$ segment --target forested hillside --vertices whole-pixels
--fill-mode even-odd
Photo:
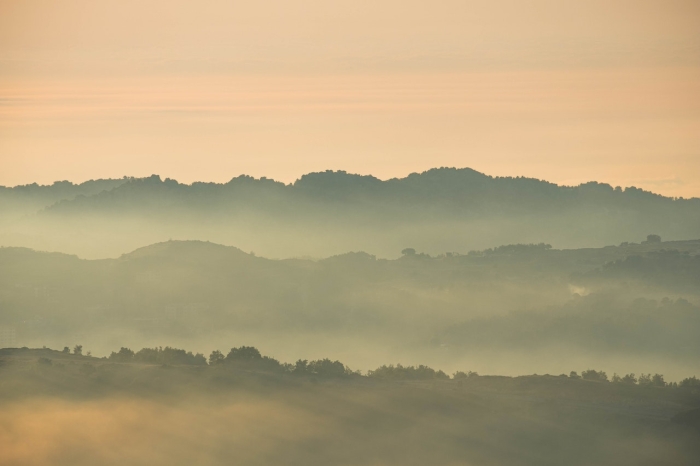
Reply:
[[[0,200],[7,210],[28,213],[29,205],[36,215],[0,220],[0,244],[66,252],[94,258],[114,257],[146,244],[173,239],[208,240],[252,250],[267,257],[328,256],[352,250],[363,250],[381,257],[395,257],[407,243],[433,255],[449,251],[484,249],[510,243],[548,242],[556,247],[601,247],[654,233],[671,240],[695,239],[700,228],[700,199],[672,199],[631,187],[621,188],[593,182],[571,187],[530,178],[493,177],[468,169],[441,168],[384,181],[377,178],[330,171],[308,174],[289,185],[269,179],[239,176],[224,184],[204,183],[183,184],[154,175],[143,179],[103,180],[76,185],[60,183],[46,188],[32,185],[0,190]]]
[[[492,376],[462,371],[449,375],[429,367],[383,366],[359,375],[340,362],[327,359],[285,363],[259,353],[255,347],[235,347],[228,351],[212,353],[208,365],[203,356],[168,347],[132,351],[125,347],[106,358],[94,358],[66,348],[63,352],[46,349],[0,349],[0,450],[8,464],[166,464],[177,465],[204,464],[400,464],[413,465],[462,463],[522,465],[622,465],[657,464],[694,465],[700,453],[699,430],[700,382],[695,376],[668,383],[661,374],[609,375],[592,369],[558,375]]]
[[[556,249],[546,244],[512,245],[485,250],[432,256],[406,247],[401,258],[388,261],[360,251],[318,260],[299,259],[271,260],[215,243],[171,241],[147,246],[115,259],[86,260],[64,254],[38,252],[21,248],[0,248],[0,325],[14,328],[23,345],[83,343],[99,353],[119,343],[145,346],[167,341],[209,351],[212,345],[238,335],[278,350],[305,342],[311,355],[330,345],[329,356],[343,356],[345,342],[360,342],[349,363],[366,367],[378,361],[380,355],[412,357],[425,349],[426,360],[453,363],[485,351],[484,361],[491,359],[489,353],[522,350],[617,357],[669,359],[680,368],[694,368],[700,359],[700,349],[696,337],[700,329],[700,241],[662,242],[651,236],[651,241],[594,249]]]

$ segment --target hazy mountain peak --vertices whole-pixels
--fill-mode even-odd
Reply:
[[[272,185],[287,186],[283,183],[270,178],[265,177],[257,178],[247,175],[243,174],[233,178],[225,184],[228,186],[234,186],[257,185]]]
[[[483,179],[492,179],[492,177],[467,167],[460,168],[452,167],[437,167],[419,173],[415,172],[410,174],[404,179],[398,178],[394,178],[394,180],[439,179],[443,180],[447,178],[450,179],[468,180]]]
[[[368,189],[381,185],[382,181],[371,175],[366,175],[352,174],[342,170],[335,171],[331,170],[327,170],[322,172],[314,172],[303,175],[292,185],[296,188],[300,188],[306,190],[331,191],[341,192]]]
[[[207,241],[191,240],[170,240],[139,248],[129,253],[122,255],[120,259],[130,260],[134,259],[151,258],[182,257],[190,256],[199,258],[214,257],[223,257],[230,258],[235,256],[242,257],[247,256],[254,257],[238,248],[231,246],[227,246]]]

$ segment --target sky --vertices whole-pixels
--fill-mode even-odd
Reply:
[[[441,166],[469,167],[491,175],[535,177],[566,185],[595,180],[621,186],[635,186],[671,196],[700,197],[700,2],[695,0],[519,1],[307,0],[259,1],[109,0],[0,0],[0,186],[157,174],[182,181],[226,181],[241,174],[292,182],[304,173],[336,168],[386,179]]]

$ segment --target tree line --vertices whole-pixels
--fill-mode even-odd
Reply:
[[[328,377],[362,376],[361,371],[354,371],[339,361],[326,358],[312,361],[299,359],[293,364],[281,362],[271,357],[262,355],[257,348],[249,346],[232,347],[227,354],[217,350],[212,351],[208,359],[202,354],[169,347],[144,348],[136,352],[123,346],[118,352],[112,352],[107,359],[114,362],[178,365],[223,366],[227,365],[255,369],[269,370],[297,375],[313,375]],[[700,388],[700,379],[694,376],[686,378],[679,382],[667,382],[662,374],[643,373],[638,376],[634,373],[620,375],[616,373],[609,377],[606,372],[588,369],[581,372],[571,371],[569,375],[563,374],[559,376],[571,379],[613,384],[658,387]],[[436,370],[426,365],[408,366],[397,365],[383,365],[374,370],[367,371],[366,377],[378,379],[413,380],[462,380],[479,377],[479,373],[472,371],[457,371],[451,376],[441,370]],[[74,352],[77,356],[82,353]],[[82,349],[81,345],[75,347]]]

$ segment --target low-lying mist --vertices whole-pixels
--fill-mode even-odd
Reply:
[[[0,244],[76,254],[84,258],[115,258],[141,246],[173,239],[196,239],[234,246],[271,258],[310,257],[321,258],[353,251],[364,251],[382,258],[395,258],[403,248],[412,247],[430,254],[485,249],[503,244],[545,242],[560,248],[599,247],[620,242],[651,232],[676,240],[695,238],[700,230],[700,200],[668,198],[631,187],[624,189],[594,182],[571,187],[528,178],[492,177],[469,169],[441,168],[385,181],[372,177],[332,171],[306,174],[290,185],[265,178],[238,177],[225,184],[209,183],[182,184],[155,175],[144,179],[96,180],[77,185],[62,181],[50,186],[31,185],[0,189]]]
[[[80,343],[97,355],[107,355],[116,346],[142,347],[176,345],[205,353],[237,344],[255,345],[272,353],[292,354],[300,358],[334,357],[364,371],[386,361],[435,365],[450,370],[472,369],[497,374],[556,373],[569,368],[570,361],[611,370],[661,371],[679,377],[697,371],[700,351],[696,336],[700,330],[700,241],[666,242],[656,241],[596,249],[556,250],[545,244],[512,245],[460,255],[455,253],[431,256],[407,247],[399,260],[382,260],[365,253],[351,253],[320,260],[271,260],[212,243],[171,241],[144,247],[117,259],[88,261],[61,254],[42,253],[20,248],[0,248],[0,337],[6,335],[4,346],[61,347]]]
[[[290,184],[242,176],[225,183],[182,184],[159,176],[0,188],[0,464],[6,465],[270,465],[589,465],[698,464],[700,412],[700,199],[671,199],[632,187],[626,189],[593,182],[569,188],[534,179],[491,177],[469,169],[440,168],[392,181],[334,171],[311,173]]]
[[[168,364],[151,364],[143,358],[156,353],[119,351],[106,360],[49,350],[3,350],[0,354],[0,459],[7,465],[169,464],[240,465],[293,464],[509,464],[513,465],[604,464],[694,464],[698,453],[696,416],[700,383],[695,377],[678,384],[601,380],[595,370],[569,376],[492,377],[458,373],[452,378],[428,368],[380,367],[368,376],[360,376],[329,360],[283,366],[256,353],[253,348],[232,349],[227,357],[204,363],[178,365],[173,350]]]

